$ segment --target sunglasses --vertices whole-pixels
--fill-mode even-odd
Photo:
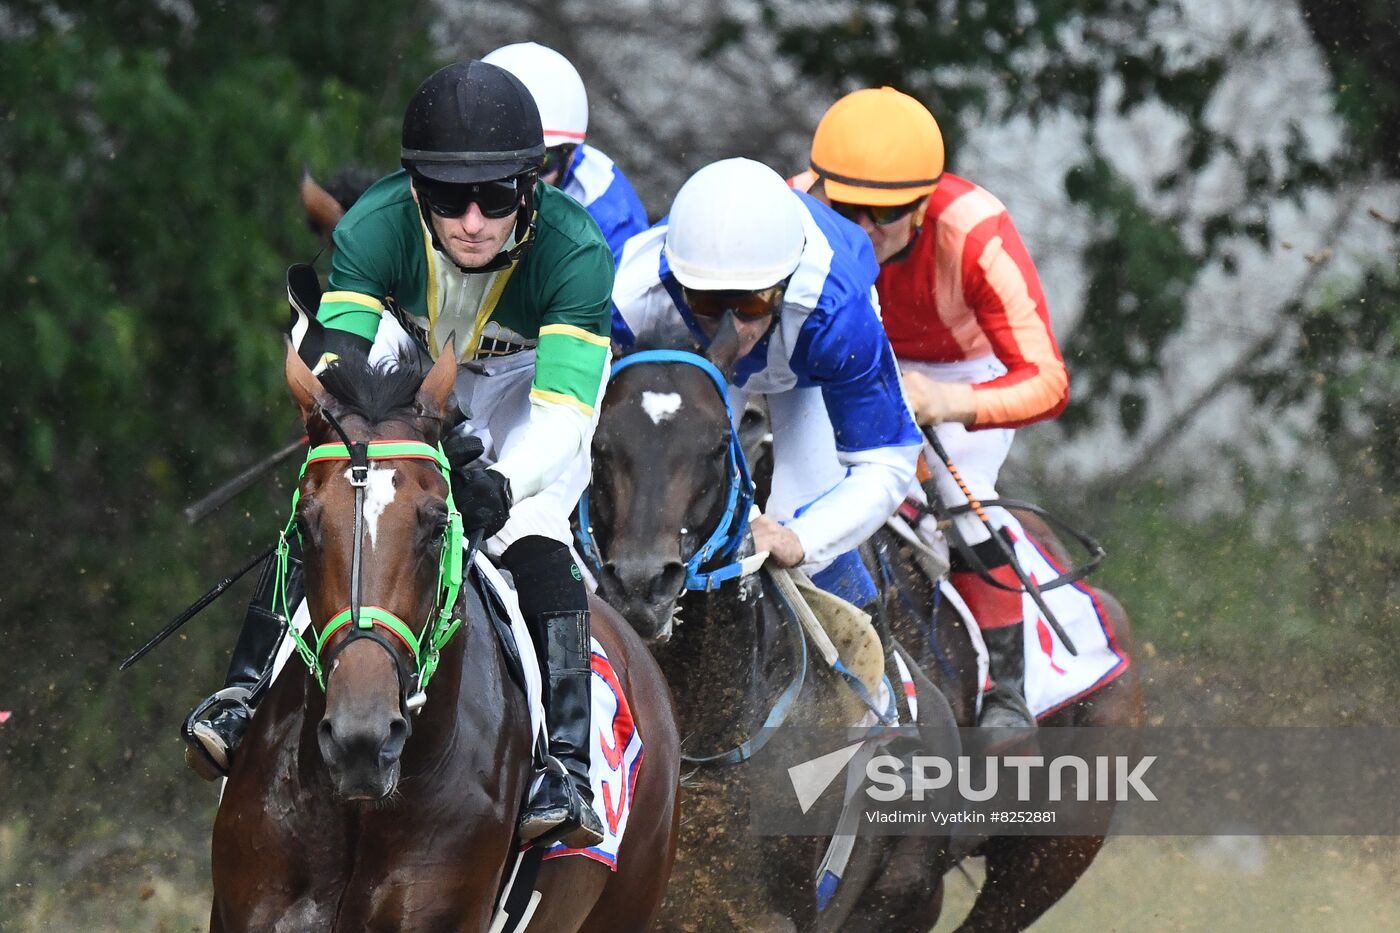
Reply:
[[[445,218],[456,218],[465,214],[471,203],[476,203],[484,216],[493,219],[499,219],[509,216],[521,205],[521,195],[516,179],[511,179],[465,184],[451,184],[418,178],[414,183],[415,189],[433,213]]]
[[[765,289],[750,291],[700,291],[683,288],[683,293],[692,313],[699,317],[714,318],[731,310],[739,319],[756,320],[772,314],[777,308],[786,287],[786,281]]]
[[[572,159],[578,145],[571,143],[567,143],[556,146],[547,149],[540,171],[540,176],[547,176],[555,172],[559,172],[561,177],[566,170]]]
[[[835,201],[830,201],[830,206],[840,215],[853,222],[858,222],[862,214],[867,214],[876,225],[883,225],[893,223],[907,216],[917,208],[923,199],[921,198],[906,204],[887,206],[856,205]]]

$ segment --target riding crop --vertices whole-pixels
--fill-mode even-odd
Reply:
[[[205,496],[185,508],[183,514],[190,524],[194,524],[216,511],[257,481],[304,448],[308,442],[308,438],[303,436],[249,467]]]
[[[1010,545],[992,524],[981,504],[961,476],[932,427],[924,426],[922,432],[932,448],[954,479],[973,512],[984,525],[1006,558],[1024,589],[1029,593],[1048,624],[1071,655],[1078,656],[1078,652],[1071,639],[1062,627],[1045,601],[1040,589],[1022,568]]]
[[[219,597],[230,587],[253,568],[267,559],[277,549],[275,544],[253,558],[241,568],[222,580],[182,612],[155,635],[135,651],[120,664],[119,670],[126,670],[166,639],[187,622]]]

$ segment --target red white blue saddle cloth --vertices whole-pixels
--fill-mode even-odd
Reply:
[[[1075,645],[1079,656],[1072,656],[1052,630],[1029,594],[1022,595],[1026,662],[1026,701],[1036,717],[1041,719],[1106,685],[1129,667],[1128,655],[1117,645],[1111,621],[1094,589],[1082,581],[1042,592],[1045,601]],[[1016,557],[1033,582],[1044,583],[1060,575],[1064,569],[1027,534],[1013,516],[1005,515],[1005,528],[1014,540]],[[979,653],[979,683],[987,684],[987,662],[985,646],[965,602],[946,579],[941,584],[942,593],[961,613]]]
[[[603,825],[604,839],[600,845],[583,849],[574,849],[557,844],[545,852],[544,859],[573,855],[584,856],[603,863],[616,872],[618,851],[625,832],[632,805],[637,776],[644,756],[643,742],[615,671],[600,643],[595,638],[592,642],[592,739],[590,770],[595,809]]]

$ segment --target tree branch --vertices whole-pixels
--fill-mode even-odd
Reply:
[[[1250,342],[1232,364],[1224,369],[1173,415],[1151,440],[1141,446],[1128,465],[1095,484],[1096,495],[1110,498],[1152,466],[1194,421],[1201,411],[1251,370],[1260,357],[1274,350],[1283,340],[1290,329],[1279,327],[1260,335]],[[1286,301],[1279,306],[1278,311],[1304,300],[1333,254],[1331,245],[1336,242],[1350,221],[1360,198],[1361,190],[1354,187],[1343,202],[1320,242],[1324,244],[1316,253],[1309,256],[1310,265]]]

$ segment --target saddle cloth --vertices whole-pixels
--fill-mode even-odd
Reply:
[[[546,851],[544,859],[576,854],[599,861],[616,870],[617,855],[631,810],[634,787],[643,755],[643,743],[617,675],[599,641],[592,639],[592,742],[590,767],[595,809],[604,827],[605,839],[599,846],[586,849],[569,849],[559,844]],[[531,734],[542,744],[547,744],[540,672],[536,651],[520,609],[516,593],[506,577],[479,551],[474,563],[503,606],[510,621],[509,632],[519,653],[529,709]],[[277,676],[296,647],[288,636],[280,646],[273,677]],[[304,600],[293,614],[293,623],[303,633],[309,623],[309,613]],[[433,702],[431,682],[428,702]]]
[[[1111,622],[1094,589],[1083,581],[1041,592],[1044,600],[1077,648],[1078,656],[1072,656],[1045,620],[1030,594],[1023,594],[1024,646],[1026,661],[1026,701],[1038,720],[1097,690],[1120,675],[1128,667],[1128,656],[1117,644]],[[1060,575],[1064,569],[1026,533],[1014,516],[1006,515],[1005,528],[1014,540],[1015,557],[1033,582],[1044,583]],[[966,603],[946,578],[940,584],[943,596],[960,612],[979,654],[979,684],[988,684],[986,647]]]

